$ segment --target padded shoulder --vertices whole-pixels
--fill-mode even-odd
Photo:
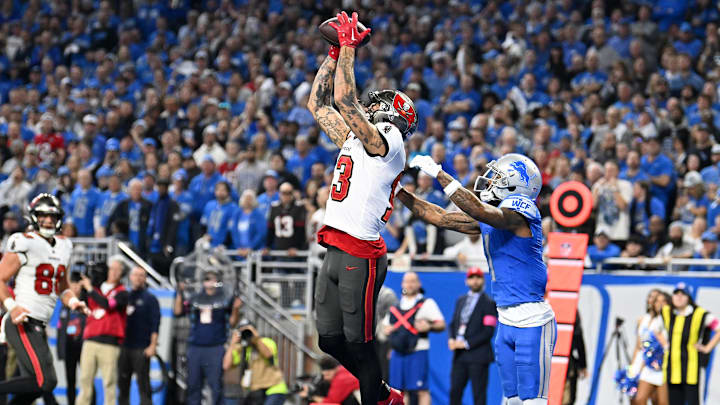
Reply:
[[[506,208],[519,213],[527,219],[531,221],[541,221],[541,216],[539,210],[533,200],[524,195],[517,194],[509,196],[500,203],[499,208]]]

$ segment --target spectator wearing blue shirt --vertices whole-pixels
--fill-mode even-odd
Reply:
[[[152,170],[148,170],[140,173],[138,177],[143,183],[143,198],[154,204],[158,198],[158,193],[155,189],[155,178],[156,174]]]
[[[179,256],[184,255],[191,250],[191,222],[192,208],[194,199],[192,194],[184,188],[188,177],[184,169],[179,169],[172,175],[173,185],[173,190],[170,194],[171,198],[179,205],[177,236],[175,250],[175,254]]]
[[[238,208],[233,202],[231,198],[231,186],[225,181],[219,181],[215,186],[215,199],[208,202],[205,207],[201,219],[201,225],[205,227],[206,231],[206,237],[210,242],[210,246],[214,247],[225,244],[230,234],[230,224],[235,212]]]
[[[95,236],[95,230],[94,225],[95,217],[102,203],[102,193],[92,185],[92,175],[88,170],[82,169],[78,173],[78,184],[74,191],[72,192],[69,205],[66,210],[69,222],[73,224],[77,232],[77,235],[83,237],[90,237]]]
[[[622,18],[617,26],[617,34],[608,40],[608,45],[610,46],[618,52],[622,58],[626,59],[630,59],[630,44],[633,38],[630,34],[629,18]]]
[[[496,79],[490,87],[490,91],[496,94],[500,100],[505,100],[505,99],[510,91],[516,84],[511,80],[509,69],[505,66],[498,66],[496,73]]]
[[[265,246],[265,241],[267,230],[267,220],[265,215],[258,207],[255,190],[244,190],[240,199],[240,209],[236,210],[231,222],[231,232],[233,244],[233,248],[239,250],[241,256],[246,257],[251,251],[262,250]]]
[[[120,202],[127,199],[128,195],[122,191],[122,184],[120,179],[116,172],[113,171],[108,178],[108,190],[103,193],[101,206],[100,205],[98,226],[95,233],[97,237],[105,237],[108,233],[108,222],[111,215]]]
[[[692,257],[696,259],[720,259],[720,253],[718,250],[718,237],[713,231],[706,231],[701,235],[702,247]],[[693,265],[688,269],[691,271],[720,271],[720,266],[700,265]]]
[[[691,225],[696,217],[702,218],[706,218],[708,208],[710,205],[710,201],[705,192],[705,187],[703,183],[702,177],[698,171],[689,171],[685,176],[683,181],[684,189],[680,192],[676,201],[675,212],[674,216],[679,218],[688,228]],[[712,227],[714,224],[707,224]]]
[[[216,184],[223,180],[222,174],[216,171],[216,166],[212,156],[206,155],[201,162],[201,173],[195,176],[191,181],[188,189],[193,196],[193,209],[192,213],[195,220],[199,220],[207,203],[214,198]]]
[[[711,202],[707,209],[706,222],[707,226],[712,227],[716,226],[717,217],[720,215],[720,188],[716,194],[715,199]]]
[[[619,257],[621,253],[620,247],[610,242],[607,232],[601,228],[596,231],[593,241],[595,243],[587,248],[587,260],[589,260],[590,267],[595,268],[598,264],[603,262],[605,259],[613,257]]]
[[[693,71],[691,57],[685,53],[680,53],[675,57],[678,59],[677,64],[678,71],[671,72],[669,70],[665,72],[665,78],[667,79],[670,91],[674,94],[679,95],[683,88],[689,85],[697,92],[701,91],[704,84],[703,78]]]
[[[626,166],[620,173],[618,178],[629,181],[634,184],[639,181],[650,181],[649,177],[642,169],[640,165],[641,161],[640,154],[635,150],[630,150],[625,161]]]
[[[311,175],[311,169],[312,165],[320,160],[316,154],[312,150],[307,136],[303,135],[298,135],[295,139],[295,149],[286,164],[286,168],[296,176],[300,180],[303,187]]]
[[[674,187],[675,171],[673,163],[668,157],[661,153],[661,148],[660,141],[657,136],[652,136],[646,141],[647,147],[647,153],[641,159],[641,169],[646,172],[650,178],[650,194],[660,200],[666,208],[668,207],[669,197]]]
[[[99,162],[103,161],[105,154],[106,139],[103,135],[99,134],[98,127],[98,117],[93,114],[88,114],[83,117],[83,132],[81,138],[86,142],[91,142],[93,159]]]
[[[571,82],[572,88],[577,92],[584,95],[588,95],[596,93],[603,87],[608,78],[606,73],[599,71],[599,56],[596,50],[592,50],[587,53],[585,60],[585,64],[586,70],[573,78]]]
[[[537,108],[545,106],[549,104],[551,100],[546,94],[537,90],[537,83],[535,75],[532,73],[526,73],[522,78],[520,87],[514,87],[507,96],[515,105],[521,114],[524,114]]]
[[[679,39],[673,43],[673,46],[678,53],[686,53],[693,59],[697,58],[702,50],[703,46],[702,42],[698,39],[694,38],[691,25],[687,22],[683,22],[680,26],[679,33]]]
[[[315,120],[312,115],[312,114],[307,108],[307,103],[310,95],[304,95],[298,102],[298,104],[293,107],[288,114],[287,121],[296,123],[298,125],[300,134],[306,134],[311,127],[315,125]]]
[[[258,208],[267,220],[269,216],[271,204],[279,200],[279,193],[278,191],[279,181],[277,172],[273,170],[268,170],[264,175],[262,179],[262,186],[264,190],[257,198]]]
[[[470,122],[475,113],[479,111],[482,106],[482,100],[481,96],[474,88],[474,80],[471,75],[467,74],[461,76],[459,89],[451,93],[446,103],[443,108],[443,112],[445,115],[445,121],[450,122],[461,116],[466,118],[466,122]]]
[[[429,91],[429,97],[432,102],[434,102],[440,98],[450,87],[455,88],[457,87],[457,79],[453,73],[448,67],[448,55],[444,52],[438,52],[432,55],[432,70],[428,71],[423,74],[423,80]]]

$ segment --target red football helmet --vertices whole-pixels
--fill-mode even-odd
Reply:
[[[369,93],[369,99],[368,108],[374,104],[379,104],[380,108],[369,113],[369,120],[374,123],[385,122],[391,123],[399,129],[404,136],[408,136],[412,134],[416,128],[418,119],[416,110],[412,101],[406,94],[396,90],[382,90],[380,91],[374,91]]]

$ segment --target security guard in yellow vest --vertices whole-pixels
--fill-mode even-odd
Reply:
[[[668,385],[669,399],[669,405],[699,405],[700,360],[699,355],[703,353],[709,353],[717,344],[720,339],[720,333],[716,333],[711,341],[705,345],[701,344],[702,337],[705,330],[709,329],[716,332],[720,329],[720,323],[716,317],[694,304],[692,287],[682,282],[676,285],[672,298],[672,306],[665,306],[662,312],[663,320],[669,336],[669,347],[666,351],[663,364],[665,381]]]

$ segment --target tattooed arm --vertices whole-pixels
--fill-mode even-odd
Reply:
[[[467,234],[480,234],[480,227],[477,221],[468,215],[462,212],[448,212],[438,206],[418,198],[413,194],[401,188],[396,197],[418,217],[426,222],[441,228],[448,229]]]
[[[340,149],[350,130],[340,114],[332,107],[333,79],[337,63],[332,57],[327,57],[319,69],[313,83],[307,107],[321,128]]]
[[[376,155],[385,156],[389,150],[385,139],[380,134],[377,129],[366,117],[364,108],[359,102],[356,91],[356,85],[354,73],[354,67],[355,49],[351,47],[345,46],[341,48],[338,64],[339,70],[335,76],[335,82],[334,99],[340,113],[353,132],[355,136],[361,140],[366,151],[372,155]]]
[[[528,237],[532,236],[530,229],[524,217],[519,213],[507,208],[499,208],[483,202],[471,191],[461,186],[450,198],[463,212],[476,220],[487,224],[497,229],[502,229],[514,231],[517,236],[524,237]],[[455,179],[442,170],[438,174],[437,179],[443,188],[445,187]]]

